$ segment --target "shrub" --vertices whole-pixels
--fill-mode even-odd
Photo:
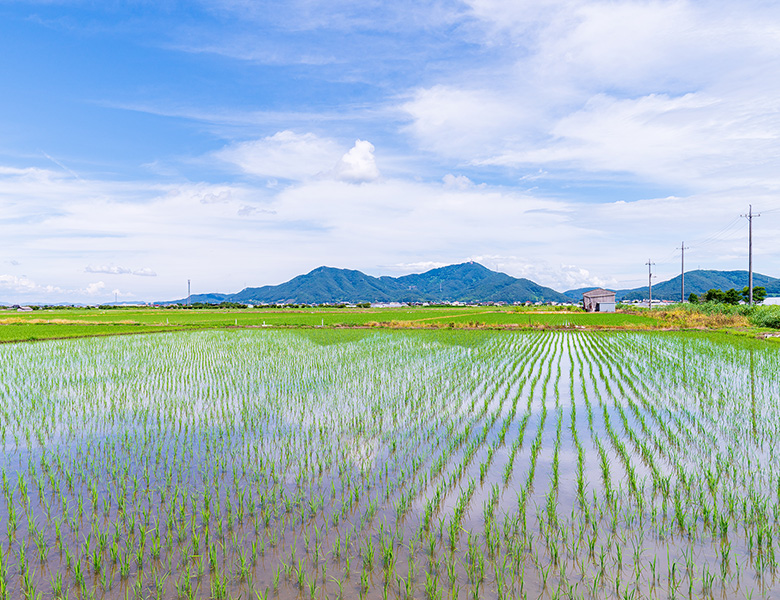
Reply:
[[[780,306],[762,306],[755,309],[750,316],[751,321],[755,326],[780,329]]]

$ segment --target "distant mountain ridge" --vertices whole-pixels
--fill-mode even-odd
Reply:
[[[570,302],[569,298],[563,294],[524,278],[515,278],[503,273],[493,271],[478,263],[470,262],[434,269],[424,273],[394,277],[384,276],[375,278],[360,271],[322,266],[279,285],[246,288],[235,294],[199,294],[191,296],[191,302],[217,303],[222,302],[236,302],[248,304],[306,304],[380,302],[460,302],[469,303],[492,302]],[[160,304],[186,303],[185,299]]]
[[[696,270],[685,273],[685,292],[686,300],[690,293],[700,295],[712,288],[726,290],[733,288],[739,291],[748,285],[749,272],[745,270],[731,271],[705,270]],[[679,301],[681,297],[682,277],[678,275],[672,279],[654,284],[652,290],[654,299],[662,300]],[[753,272],[753,285],[765,287],[769,296],[780,296],[780,279]],[[616,300],[621,301],[641,300],[647,299],[649,294],[648,285],[639,288],[616,290]],[[593,288],[579,288],[563,292],[571,300],[582,299],[582,293]]]
[[[582,294],[596,286],[574,289],[561,293],[527,279],[515,277],[491,270],[478,263],[468,262],[429,270],[424,273],[393,277],[374,277],[355,270],[322,266],[281,284],[246,288],[234,294],[211,293],[191,295],[191,301],[215,304],[222,302],[234,302],[248,304],[305,304],[383,302],[455,302],[472,303],[495,302],[579,302],[582,298]],[[726,290],[732,288],[740,290],[747,285],[748,271],[695,270],[685,273],[685,297],[693,292],[699,295],[713,288]],[[653,298],[660,300],[680,300],[681,276],[673,278],[653,285]],[[754,286],[764,286],[770,296],[780,296],[780,279],[754,273]],[[616,290],[616,299],[629,301],[647,298],[649,289],[645,286],[632,289]],[[186,303],[185,299],[159,303],[164,304]]]

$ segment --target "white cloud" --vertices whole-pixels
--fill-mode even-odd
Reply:
[[[0,274],[0,289],[13,291],[14,292],[22,292],[37,291],[38,287],[33,281],[25,277],[20,277],[7,274]]]
[[[102,291],[107,287],[103,281],[99,281],[88,284],[84,290],[84,294],[85,293],[90,296],[94,296],[105,293]]]
[[[334,168],[332,174],[338,180],[356,183],[367,182],[375,180],[380,177],[380,173],[377,167],[374,154],[375,148],[370,142],[358,139],[350,150],[345,154],[341,158]]]
[[[99,265],[95,266],[89,265],[83,270],[87,273],[100,274],[123,275],[130,274],[138,276],[155,277],[156,273],[151,269],[147,267],[138,269],[132,269],[125,267],[113,265]]]
[[[442,179],[444,186],[448,188],[462,190],[466,190],[474,187],[475,184],[467,177],[463,175],[454,175],[447,173]]]
[[[133,273],[131,269],[124,267],[103,265],[93,266],[90,265],[85,268],[85,272],[90,273],[112,274],[115,275],[128,274]]]
[[[231,199],[231,192],[228,188],[227,190],[215,191],[211,191],[203,194],[200,198],[200,202],[204,204],[223,204],[228,203]]]
[[[149,268],[142,268],[140,269],[133,270],[132,274],[137,276],[148,277],[156,277],[158,274]]]
[[[53,294],[60,294],[64,292],[63,289],[53,285],[40,285],[26,276],[17,276],[6,274],[0,274],[0,293],[2,293],[4,301],[14,300],[20,297],[25,297],[44,298]]]
[[[249,286],[279,283],[322,264],[359,269],[374,275],[399,274],[474,259],[515,276],[523,276],[560,290],[584,286],[632,287],[644,284],[648,256],[656,262],[660,280],[678,274],[679,257],[674,250],[683,239],[691,249],[685,256],[689,268],[746,268],[746,224],[736,216],[746,208],[745,190],[678,195],[632,202],[594,201],[587,205],[552,197],[539,197],[502,186],[472,185],[465,176],[455,175],[427,182],[385,177],[359,185],[322,176],[268,191],[264,184],[153,183],[80,180],[48,170],[0,168],[0,211],[8,216],[0,225],[0,235],[22,260],[27,277],[4,276],[0,281],[0,300],[7,302],[108,300],[112,286],[93,281],[94,273],[148,275],[123,278],[122,292],[142,300],[165,300],[185,295],[187,278],[201,291],[233,292]],[[756,221],[755,270],[775,276],[780,268],[772,240],[780,238],[780,226],[766,209],[778,206],[775,193],[752,191],[750,200],[765,216]],[[707,238],[734,220],[736,224],[712,240]],[[203,202],[203,198],[220,198],[219,202]]]
[[[551,264],[544,256],[540,256],[531,261],[527,257],[511,255],[479,254],[470,256],[468,260],[473,260],[493,270],[506,273],[518,278],[524,278],[559,291],[591,286],[596,287],[603,287],[614,286],[617,281],[613,278],[600,277],[581,266],[563,263]]]
[[[231,14],[248,14],[249,29],[221,29],[196,40],[200,50],[274,63],[280,76],[287,63],[337,61],[300,70],[302,87],[315,72],[322,97],[279,90],[281,111],[243,94],[215,109],[216,98],[168,99],[172,110],[153,109],[155,98],[132,98],[112,108],[151,112],[163,119],[185,120],[221,140],[222,149],[188,159],[176,138],[154,149],[161,155],[139,159],[149,180],[97,179],[87,173],[96,164],[122,160],[109,156],[94,160],[18,158],[17,166],[0,166],[0,238],[22,265],[8,269],[26,276],[0,276],[2,298],[79,300],[108,292],[120,274],[124,293],[151,300],[182,297],[190,277],[201,291],[234,291],[248,285],[276,284],[320,264],[357,268],[373,274],[422,270],[474,258],[489,266],[560,289],[590,285],[627,286],[644,284],[648,256],[656,262],[660,277],[676,275],[679,257],[674,250],[685,239],[691,267],[744,268],[746,264],[746,223],[737,217],[750,201],[764,215],[756,224],[755,265],[758,271],[780,276],[775,240],[780,238],[776,209],[780,182],[780,36],[780,6],[768,2],[710,3],[687,0],[476,0],[428,5],[342,2],[328,6],[304,0],[271,15],[258,3],[228,0]],[[258,45],[253,18],[285,25]],[[358,43],[369,48],[358,59],[351,55]],[[47,167],[19,168],[28,160]],[[376,9],[389,18],[377,22]],[[362,31],[356,43],[353,25]]]
[[[579,0],[507,3],[500,0],[467,0],[477,24],[473,38],[485,48],[492,48],[503,57],[441,83],[422,85],[400,107],[410,118],[407,129],[423,149],[479,167],[494,167],[563,169],[570,178],[629,176],[637,181],[676,185],[685,193],[757,184],[762,191],[780,186],[780,122],[775,101],[780,91],[780,39],[780,6],[711,4],[677,0],[599,2]]]
[[[432,261],[417,261],[419,262],[399,263],[387,266],[387,268],[399,272],[401,275],[413,273],[422,273],[430,270],[447,266],[452,263]]]
[[[417,90],[412,98],[400,107],[412,119],[406,129],[425,148],[446,157],[464,158],[468,160],[488,155],[501,145],[506,136],[522,130],[530,116],[520,105],[502,94],[491,90],[438,85]]]
[[[330,169],[340,154],[337,144],[330,140],[321,138],[312,133],[300,134],[286,130],[258,140],[235,143],[214,154],[218,159],[236,165],[245,173],[260,177],[299,180],[308,178]]]

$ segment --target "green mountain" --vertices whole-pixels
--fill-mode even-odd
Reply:
[[[230,301],[258,304],[274,304],[297,303],[313,304],[347,302],[387,302],[395,299],[394,293],[398,292],[398,286],[393,284],[392,277],[390,282],[384,282],[380,279],[366,275],[359,271],[326,267],[319,267],[304,275],[300,275],[287,282],[276,286],[250,287],[230,296]]]
[[[743,270],[739,271],[697,270],[685,273],[685,293],[686,299],[691,292],[700,295],[712,288],[726,290],[733,288],[739,291],[748,285],[748,271]],[[681,297],[681,291],[682,277],[678,275],[670,280],[653,284],[653,299],[679,301]],[[753,273],[753,287],[764,286],[769,296],[780,296],[780,279],[757,273]],[[621,301],[643,300],[648,298],[648,286],[631,289],[616,290],[616,300]],[[582,299],[582,293],[593,288],[582,288],[566,291],[565,295],[571,299]]]
[[[192,294],[189,301],[192,303],[218,304],[222,302],[228,301],[229,294],[210,293],[205,294]],[[187,298],[183,299],[172,303],[187,303]]]
[[[303,304],[381,302],[460,302],[464,303],[546,301],[569,302],[568,298],[555,290],[541,286],[527,279],[515,278],[503,273],[493,271],[477,263],[471,262],[434,269],[424,273],[396,277],[373,277],[356,270],[321,267],[276,286],[251,287],[234,294],[207,294],[192,296],[192,302],[226,301],[253,304]]]
[[[685,293],[686,299],[691,292],[700,295],[712,288],[726,290],[733,288],[740,291],[748,284],[749,272],[744,270],[738,271],[696,270],[685,274]],[[653,285],[653,298],[663,300],[680,300],[682,279],[680,275],[667,281]],[[754,272],[753,279],[753,287],[764,286],[769,296],[780,295],[780,279],[774,278]],[[648,286],[629,290],[623,290],[620,299],[628,301],[646,299],[648,295]]]

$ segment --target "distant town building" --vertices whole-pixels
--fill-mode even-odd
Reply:
[[[597,288],[583,294],[583,306],[586,311],[591,312],[615,312],[615,299],[616,293],[602,288]]]

